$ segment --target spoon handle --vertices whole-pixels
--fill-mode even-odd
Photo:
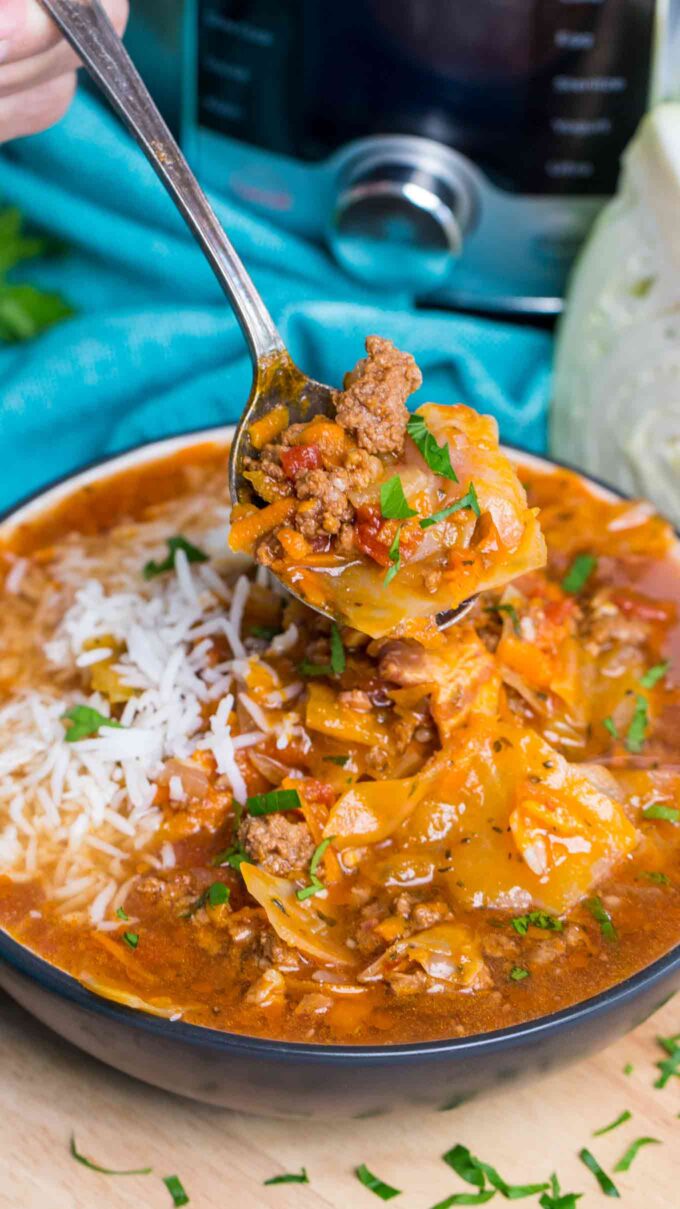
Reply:
[[[247,341],[255,367],[260,359],[284,350],[284,345],[272,319],[243,264],[227,236],[117,34],[98,0],[40,0],[90,74],[129,129],[177,206],[209,261],[235,312]]]

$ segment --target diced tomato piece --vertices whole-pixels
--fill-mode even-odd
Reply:
[[[377,508],[371,507],[363,507],[357,510],[357,522],[355,530],[357,544],[360,550],[379,564],[386,567],[390,565],[389,550],[396,530],[394,522],[385,522]]]
[[[424,535],[417,525],[407,523],[400,526],[397,521],[383,518],[378,508],[364,505],[357,510],[357,522],[355,528],[356,546],[380,565],[387,567],[391,565],[390,548],[397,532],[397,527],[401,527],[400,548],[401,562],[406,562],[413,555]]]
[[[285,473],[288,478],[294,480],[303,472],[319,468],[322,463],[321,454],[318,445],[311,444],[295,446],[285,449],[281,453],[281,462]]]
[[[314,778],[304,778],[298,782],[301,796],[308,801],[320,803],[327,806],[332,805],[337,797],[337,793],[333,786],[327,783]]]
[[[544,607],[544,613],[547,621],[556,626],[563,626],[566,621],[575,612],[576,602],[570,598],[565,598],[560,600],[549,601]]]

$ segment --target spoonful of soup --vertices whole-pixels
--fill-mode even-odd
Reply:
[[[435,616],[439,629],[464,615],[479,592],[497,587],[545,563],[545,545],[534,510],[528,508],[525,492],[509,459],[499,447],[496,422],[464,406],[424,405],[410,415],[405,402],[423,381],[412,355],[397,350],[391,342],[373,335],[366,340],[366,355],[345,378],[344,389],[329,392],[331,408],[294,422],[284,402],[246,422],[240,444],[231,455],[236,478],[230,542],[234,550],[249,552],[308,604],[375,638],[410,627],[415,636],[425,620]]]
[[[134,136],[196,238],[231,303],[247,341],[254,369],[250,396],[232,445],[229,474],[233,508],[231,546],[252,555],[310,606],[373,637],[435,621],[440,626],[461,618],[478,592],[498,586],[545,562],[545,546],[534,511],[528,508],[525,493],[507,457],[499,449],[496,423],[464,406],[444,407],[428,403],[409,416],[405,401],[422,383],[414,358],[374,335],[366,341],[367,355],[346,378],[341,391],[307,378],[294,364],[265,305],[177,145],[98,0],[40,0]]]

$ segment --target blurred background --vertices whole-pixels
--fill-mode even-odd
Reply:
[[[677,398],[677,241],[674,228],[680,137],[675,97],[680,79],[680,0],[477,0],[474,5],[435,0],[349,0],[337,7],[314,0],[132,0],[126,43],[302,367],[331,383],[359,356],[365,334],[379,331],[416,354],[426,381],[417,399],[462,400],[496,416],[504,440],[575,463],[633,492],[650,493],[669,515],[680,518],[680,404]],[[21,451],[0,483],[0,506],[88,460],[139,441],[236,419],[247,397],[250,371],[243,340],[216,283],[144,160],[95,94],[83,86],[68,114],[53,130],[5,145],[0,154],[0,252],[5,281],[0,299],[0,441]],[[554,331],[570,280],[568,308],[561,324],[554,377]]]

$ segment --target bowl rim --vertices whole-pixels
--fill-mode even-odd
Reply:
[[[492,1048],[506,1049],[528,1042],[539,1042],[554,1032],[573,1027],[631,1001],[680,970],[680,942],[650,964],[595,995],[554,1012],[514,1025],[469,1036],[380,1045],[344,1045],[287,1041],[232,1032],[153,1015],[141,1009],[127,1007],[90,990],[76,978],[29,949],[0,927],[0,961],[45,991],[94,1014],[133,1028],[203,1050],[235,1051],[257,1057],[335,1064],[356,1060],[379,1066],[397,1060],[432,1058],[443,1055],[468,1056]],[[228,441],[235,425],[213,425],[139,443],[89,461],[82,466],[57,477],[0,511],[0,532],[25,522],[22,513],[37,514],[94,479],[118,473],[139,460],[143,462],[170,455],[173,450],[209,441]],[[565,462],[511,445],[502,445],[515,461],[546,470],[554,468],[575,473],[604,498],[624,500],[628,498],[623,492]]]

